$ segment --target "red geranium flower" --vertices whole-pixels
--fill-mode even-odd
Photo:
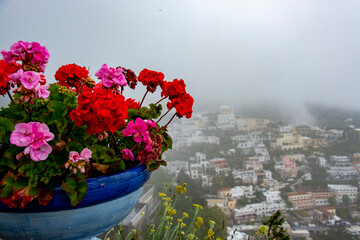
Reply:
[[[138,79],[144,86],[146,86],[148,92],[154,93],[156,90],[157,86],[162,85],[164,81],[164,74],[160,72],[153,71],[146,69],[145,69],[140,72]]]
[[[126,103],[128,107],[128,109],[138,109],[140,104],[140,103],[135,101],[135,100],[131,98],[127,98],[129,99],[126,99]]]
[[[127,118],[127,111],[128,107],[123,95],[115,94],[110,89],[96,88],[92,89],[85,86],[82,92],[79,96],[78,99],[79,106],[74,110],[70,114],[70,118],[74,121],[77,126],[87,125],[87,133],[91,135],[96,133],[97,134],[101,133],[104,131],[108,131],[113,133],[120,128],[126,125],[125,119]]]
[[[187,87],[182,79],[178,80],[179,79],[174,79],[172,82],[164,81],[162,85],[161,86],[162,91],[161,94],[162,97],[169,97],[170,100],[179,96],[186,93],[185,88]]]
[[[191,118],[193,112],[192,108],[194,101],[194,100],[190,94],[186,93],[177,98],[172,99],[172,101],[167,103],[168,110],[169,109],[175,107],[176,111],[176,115],[180,118],[184,116],[186,116],[186,118]]]
[[[68,87],[66,88],[75,87],[78,91],[82,85],[83,85],[85,80],[89,77],[89,73],[87,69],[84,67],[79,66],[75,64],[67,64],[69,65],[64,65],[59,68],[55,74],[55,78],[58,82],[59,86],[60,85]]]
[[[6,94],[6,90],[10,90],[10,86],[8,84],[9,79],[9,75],[10,75],[16,72],[21,68],[21,65],[14,63],[7,63],[3,60],[0,60],[0,95],[4,95]]]
[[[122,72],[124,75],[128,85],[131,89],[135,89],[135,88],[137,84],[137,79],[136,75],[132,70],[121,67],[123,71]]]

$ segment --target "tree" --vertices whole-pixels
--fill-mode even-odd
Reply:
[[[335,198],[334,197],[330,197],[328,200],[329,204],[332,206],[336,206],[337,204],[337,202]]]
[[[212,220],[216,223],[213,229],[213,230],[216,234],[217,235],[223,239],[226,239],[227,235],[227,227],[226,229],[227,223],[227,217],[219,207],[215,206],[216,207],[211,207],[207,206],[199,213],[199,217],[203,217],[203,222],[204,224],[200,227],[199,232],[201,233],[205,233],[206,235],[206,231],[208,228],[208,224],[210,220]]]
[[[264,220],[263,222],[263,226],[259,228],[258,233],[258,234],[263,235],[265,235],[268,240],[290,240],[290,236],[288,235],[282,225],[283,225],[285,221],[284,217],[282,217],[281,212],[279,209],[278,211],[271,216],[268,220]]]
[[[342,200],[342,201],[345,206],[348,206],[351,202],[351,200],[349,196],[347,195],[343,195]]]

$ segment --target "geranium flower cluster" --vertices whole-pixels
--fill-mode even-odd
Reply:
[[[10,51],[2,50],[1,53],[5,61],[5,62],[9,63],[13,62],[22,61],[22,65],[25,70],[32,70],[44,72],[48,62],[50,56],[48,50],[43,46],[36,42],[26,42],[20,41],[14,44],[10,47]]]
[[[83,91],[78,97],[78,102],[79,106],[74,110],[70,112],[70,118],[75,122],[76,126],[82,126],[86,124],[87,126],[86,132],[90,135],[103,133],[103,131],[107,131],[113,133],[120,128],[125,126],[126,123],[125,120],[127,117],[127,110],[128,108],[123,95],[114,94],[112,90],[108,89],[100,88],[90,88],[84,87]]]
[[[55,74],[55,78],[58,82],[59,85],[64,86],[68,88],[72,88],[73,86],[78,91],[81,87],[89,77],[89,73],[87,69],[84,67],[79,66],[75,64],[68,64],[60,67]]]
[[[164,74],[160,72],[153,71],[151,70],[145,69],[141,71],[138,77],[138,81],[142,83],[145,87],[146,86],[147,91],[153,93],[156,91],[157,87],[161,85],[164,81]]]
[[[151,129],[158,131],[157,127],[156,122],[149,120],[143,120],[140,118],[138,118],[134,121],[130,121],[127,126],[122,132],[123,136],[127,137],[132,136],[134,141],[138,144],[135,147],[140,145],[142,142],[146,147],[139,146],[142,150],[137,155],[136,159],[142,163],[148,163],[152,159],[154,159],[154,155],[159,156],[161,153],[161,146],[159,150],[160,143],[162,142],[161,136],[157,137],[153,133],[152,135]],[[134,160],[134,155],[131,150],[127,149],[122,150],[123,158],[126,159]]]
[[[85,164],[90,161],[90,159],[92,155],[92,151],[87,148],[85,148],[81,151],[80,155],[79,153],[75,151],[71,151],[69,154],[69,159],[64,165],[66,169],[71,169],[69,170],[76,174],[78,170],[82,173],[86,172],[85,171]]]
[[[50,87],[46,84],[46,80],[44,75],[40,73],[33,71],[24,71],[20,68],[16,73],[10,75],[10,79],[9,83],[13,83],[19,87],[13,90],[14,93],[20,93],[19,102],[27,102],[36,98],[40,98],[47,99],[50,93],[47,89]]]
[[[187,93],[185,89],[187,87],[186,86],[183,80],[174,79],[171,83],[166,81],[161,85],[162,93],[161,91],[161,96],[166,97],[164,98],[168,97],[170,101],[167,104],[167,108],[170,109],[175,108],[176,110],[176,115],[181,118],[181,117],[186,116],[186,118],[191,118],[192,114],[192,108],[194,101],[191,95]]]
[[[15,130],[11,133],[10,138],[10,143],[20,147],[26,147],[23,152],[18,155],[17,158],[21,158],[25,154],[30,154],[30,158],[34,161],[42,161],[46,160],[48,156],[51,152],[52,148],[47,142],[54,139],[54,134],[50,132],[48,127],[46,124],[38,122],[31,122],[27,123],[20,123],[15,126]]]
[[[132,70],[121,67],[118,68],[122,68],[122,72],[124,75],[127,82],[127,84],[131,89],[135,89],[135,88],[137,84],[137,77],[136,75]]]
[[[115,69],[111,67],[107,67],[109,66],[107,64],[103,64],[101,68],[95,74],[95,76],[99,78],[102,82],[103,86],[107,88],[118,88],[118,86],[126,86],[127,84],[127,82],[123,73],[122,72],[122,68],[117,68]]]

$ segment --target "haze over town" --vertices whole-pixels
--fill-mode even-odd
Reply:
[[[28,1],[2,1],[0,3],[0,26],[1,32],[0,45],[2,49],[7,49],[11,44],[20,40],[29,41],[37,41],[48,47],[51,56],[46,75],[51,83],[55,72],[61,65],[75,62],[80,65],[89,67],[92,74],[104,63],[114,66],[121,65],[138,72],[145,68],[162,71],[168,80],[179,78],[186,80],[189,92],[195,97],[195,110],[215,109],[224,104],[232,105],[236,109],[244,107],[253,108],[261,106],[298,114],[307,122],[311,122],[311,118],[306,111],[305,104],[311,103],[322,104],[350,109],[359,109],[360,70],[358,67],[360,60],[359,2],[354,0],[342,2],[336,1],[282,1],[238,1],[232,0],[218,1],[212,0],[190,1],[110,1],[104,2],[94,1],[63,1],[59,2],[42,0]]]

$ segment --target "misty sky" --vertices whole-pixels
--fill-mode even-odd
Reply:
[[[20,1],[0,0],[0,48],[9,50],[10,45],[20,40],[27,41],[36,41],[47,47],[50,53],[50,61],[45,74],[50,82],[55,72],[62,64],[75,63],[89,68],[92,76],[105,62],[114,67],[119,65],[132,69],[137,73],[146,68],[163,72],[168,80],[180,77],[186,81],[188,90],[196,101],[195,108],[201,108],[208,104],[215,106],[226,104],[236,106],[262,103],[283,105],[289,107],[298,107],[305,103],[323,103],[350,108],[360,109],[360,66],[360,0],[337,1],[311,0],[281,0],[277,1],[237,0],[149,0],[145,1],[127,0],[102,1],[96,0],[81,1],[65,0],[60,1],[44,0]],[[138,98],[145,92],[144,88],[139,88]]]

